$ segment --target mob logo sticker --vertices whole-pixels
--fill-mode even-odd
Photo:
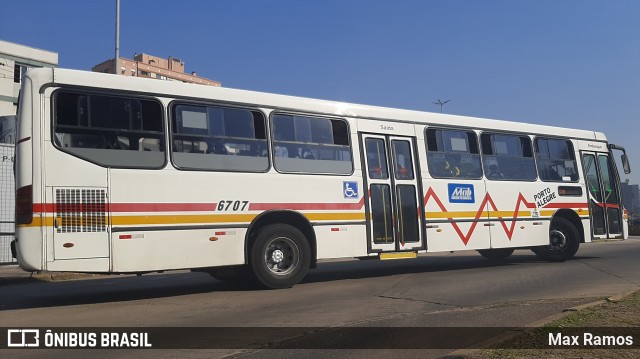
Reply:
[[[448,184],[448,188],[449,200],[450,203],[475,203],[474,188],[473,184]]]

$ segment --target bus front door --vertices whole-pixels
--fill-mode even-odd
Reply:
[[[611,164],[612,160],[608,153],[586,152],[582,152],[583,168],[586,180],[588,195],[592,235],[595,238],[621,238],[622,234],[622,214],[619,191],[615,174],[615,167]]]
[[[409,137],[374,135],[362,135],[361,139],[365,150],[363,155],[365,164],[366,182],[368,189],[368,200],[366,205],[368,242],[369,252],[383,252],[410,251],[424,248],[423,234],[420,217],[419,185],[418,181],[419,175],[416,170],[415,147],[414,139]]]

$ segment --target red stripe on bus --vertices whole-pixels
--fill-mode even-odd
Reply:
[[[620,209],[620,205],[618,204],[606,204],[606,208]],[[597,206],[603,208],[604,206],[604,204],[600,203],[596,203]]]
[[[21,139],[16,143],[19,144],[23,142],[25,142],[31,139],[31,137],[27,137],[22,139]]]
[[[302,210],[361,210],[364,205],[364,196],[356,203],[251,203],[249,206],[249,210],[268,210],[279,209]]]
[[[469,229],[465,235],[457,222],[455,222],[452,217],[448,217],[450,223],[465,246],[466,246],[474,232],[479,220],[487,205],[487,210],[491,207],[494,211],[498,211],[498,209],[489,193],[486,194],[478,209],[473,221]],[[519,193],[514,210],[514,218],[511,222],[510,228],[508,227],[506,222],[501,217],[497,217],[497,219],[501,224],[503,229],[509,240],[511,240],[513,235],[521,205],[532,210],[536,208],[535,203],[528,202],[521,193]],[[425,195],[424,202],[425,207],[427,206],[430,199],[432,198],[443,213],[447,213],[449,212],[431,186]]]
[[[92,212],[97,213],[104,212],[108,212],[109,204],[107,203],[65,203],[61,204],[58,204],[56,209],[56,205],[52,204],[33,204],[33,211],[36,213],[73,213]]]
[[[182,212],[197,211],[208,212],[217,211],[218,203],[109,203],[103,204],[59,204],[57,210],[58,213],[75,212],[82,212],[84,208],[88,210],[95,209],[97,205],[108,206],[110,211],[118,213],[139,212]],[[248,210],[252,211],[278,209],[305,210],[361,210],[364,205],[364,197],[357,203],[250,203]],[[56,213],[56,204],[33,204],[34,212],[43,213]]]
[[[58,213],[81,212],[85,210],[90,211],[95,211],[96,206],[103,206],[106,208],[108,206],[110,211],[123,213],[132,212],[177,212],[200,211],[216,211],[217,203],[128,203],[106,203],[102,204],[96,203],[77,204],[73,203],[65,204],[57,204],[57,211],[55,204],[33,204],[34,212],[45,213]]]
[[[248,209],[252,211],[257,210],[272,210],[277,209],[300,210],[358,210],[362,209],[364,205],[364,201],[362,200],[357,203],[251,203]]]
[[[110,210],[113,212],[161,212],[206,211],[216,211],[217,203],[110,203]]]
[[[41,204],[35,203],[37,204],[33,204],[33,210],[34,212],[43,213],[54,213],[55,211],[55,206],[52,204]]]

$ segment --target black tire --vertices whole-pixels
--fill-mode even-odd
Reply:
[[[479,254],[480,254],[487,259],[491,261],[503,261],[508,257],[514,252],[514,248],[496,248],[494,249],[488,249],[478,250]]]
[[[293,226],[282,224],[274,224],[265,227],[259,231],[251,249],[250,265],[258,284],[266,288],[275,289],[289,288],[301,281],[309,270],[311,258],[309,243],[302,232]]]
[[[572,258],[576,253],[580,244],[580,236],[578,231],[571,222],[563,218],[558,217],[553,220],[550,227],[549,236],[550,245],[536,247],[531,250],[539,257],[548,261],[564,261]]]

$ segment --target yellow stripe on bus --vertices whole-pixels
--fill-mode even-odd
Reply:
[[[506,218],[517,217],[515,216],[513,211],[490,211],[489,214],[492,217],[497,217]],[[518,211],[517,216],[518,218],[527,217],[531,217],[531,212],[529,211]]]
[[[257,214],[230,214],[226,215],[170,215],[148,216],[112,216],[112,224],[116,226],[150,224],[169,224],[176,223],[180,224],[193,223],[203,224],[204,223],[244,223],[248,224],[254,220]],[[304,213],[305,217],[311,221],[360,220],[366,219],[364,213]]]
[[[478,214],[477,212],[469,211],[459,211],[457,212],[454,211],[450,212],[425,212],[425,219],[460,219],[475,218]],[[483,211],[478,219],[484,219],[490,217],[511,218],[516,217],[513,211]],[[540,212],[540,217],[552,217],[557,210],[545,210]],[[517,216],[519,218],[528,218],[532,217],[530,211],[518,211]],[[588,210],[580,210],[579,215],[588,215]]]
[[[305,217],[311,221],[324,221],[347,220],[354,220],[365,221],[365,213],[305,213]]]
[[[253,221],[258,214],[215,214],[213,215],[149,215],[123,216],[115,215],[111,217],[111,224],[115,226],[154,225],[185,224],[241,223],[248,224]],[[302,213],[309,221],[364,221],[366,218],[363,212],[346,213],[319,212],[315,213]],[[478,212],[468,211],[460,211],[456,212],[425,212],[425,219],[461,219],[476,218]],[[50,227],[54,226],[54,221],[53,217],[34,217],[31,224],[18,224],[17,227],[40,227],[45,226]],[[514,217],[514,212],[508,211],[483,211],[478,219],[485,219],[489,217],[511,218]],[[540,217],[551,217],[557,211],[553,210],[540,211]],[[531,218],[531,212],[527,211],[518,211],[517,218]],[[588,215],[588,210],[582,210],[580,215]]]
[[[249,224],[256,218],[258,214],[216,214],[214,215],[151,215],[121,216],[117,215],[111,216],[111,225],[116,226],[155,225],[184,224],[204,224],[227,223],[236,223]],[[365,221],[365,213],[302,213],[309,221],[343,221],[352,220]],[[54,227],[54,217],[34,217],[30,224],[19,224],[18,227]]]
[[[200,224],[209,223],[245,223],[250,222],[258,215],[252,214],[231,214],[229,215],[170,215],[130,216],[112,216],[111,220],[113,226],[149,225],[183,224],[192,223]]]
[[[475,211],[458,211],[456,212],[452,211],[450,212],[426,212],[425,215],[427,219],[442,219],[453,218],[451,219],[460,218],[475,218],[479,212]],[[488,211],[483,211],[480,218],[484,218],[488,217]]]

